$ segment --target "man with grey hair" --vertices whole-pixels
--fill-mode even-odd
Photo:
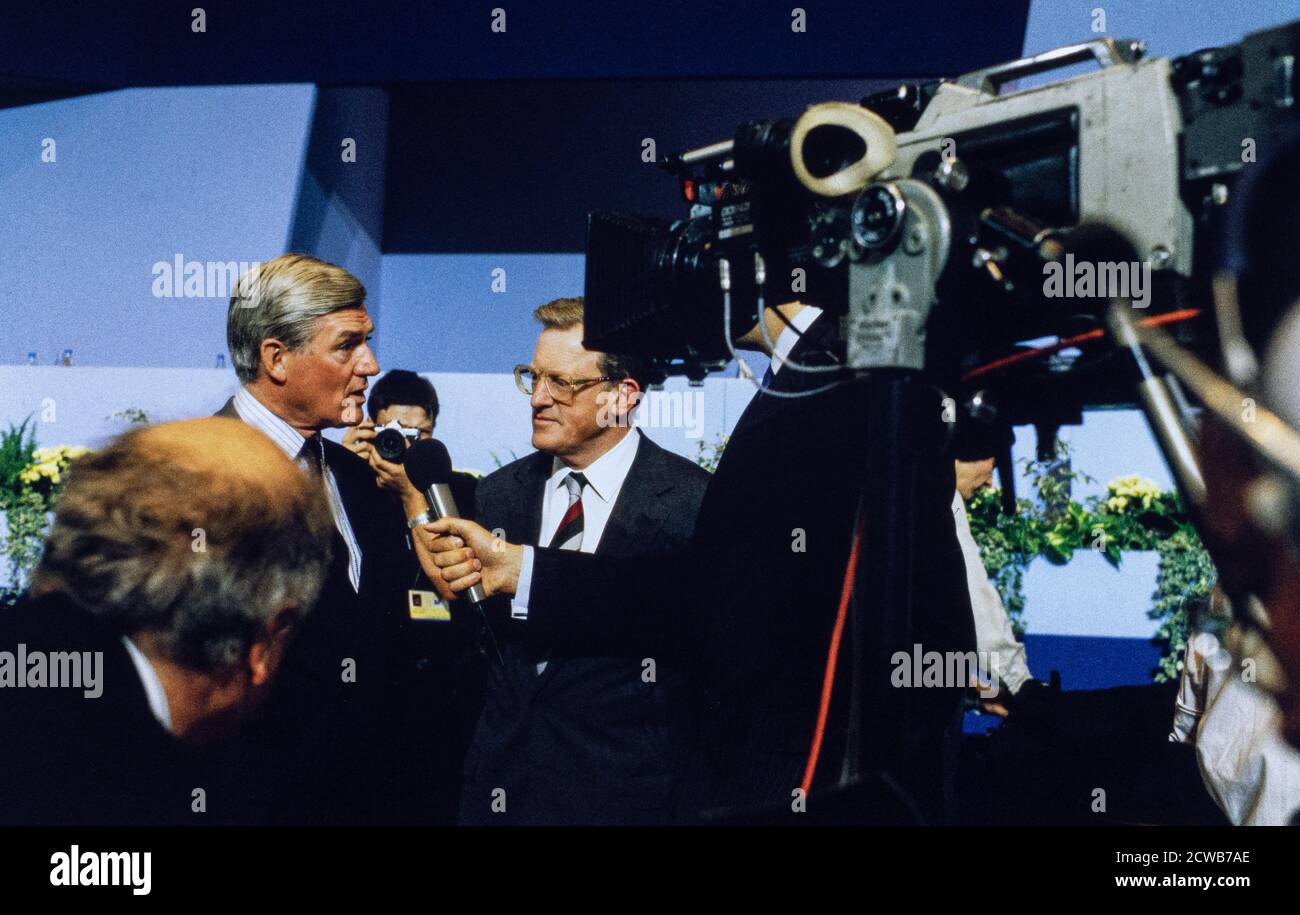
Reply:
[[[251,736],[230,766],[237,769],[272,757],[295,764],[279,764],[249,780],[251,817],[289,824],[387,821],[398,807],[392,793],[391,729],[385,727],[392,706],[387,646],[392,643],[399,618],[407,613],[407,593],[420,580],[400,505],[376,487],[372,468],[353,452],[321,436],[321,430],[360,423],[368,380],[380,371],[369,343],[374,327],[365,307],[366,288],[346,269],[302,254],[286,254],[258,266],[241,277],[229,304],[227,331],[229,350],[241,387],[219,412],[261,430],[321,485],[334,522],[334,556],[312,621],[289,654],[263,729]]]
[[[232,811],[227,797],[202,772],[197,748],[237,729],[264,700],[294,634],[316,600],[330,553],[330,517],[322,495],[265,436],[238,422],[211,417],[133,430],[102,450],[76,460],[27,596],[0,620],[0,727],[6,746],[0,757],[0,822],[34,824],[135,824],[228,822]]]

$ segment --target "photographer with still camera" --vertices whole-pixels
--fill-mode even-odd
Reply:
[[[414,441],[432,438],[440,410],[438,395],[432,383],[418,374],[409,370],[395,369],[388,372],[374,385],[367,403],[368,418],[348,429],[342,444],[369,462],[375,471],[377,486],[398,495],[409,518],[419,514],[427,508],[425,497],[415,489],[400,468],[406,450]],[[458,506],[472,511],[477,480],[469,473],[453,472],[450,484]]]
[[[446,606],[438,603],[428,584],[422,584],[423,594],[394,625],[392,652],[393,699],[391,732],[396,743],[395,764],[398,795],[404,799],[401,817],[406,822],[447,824],[454,820],[459,797],[460,765],[482,705],[487,673],[474,647],[472,635],[462,629],[463,619],[452,619]],[[377,486],[400,500],[405,517],[414,518],[428,511],[427,497],[413,486],[403,466],[408,450],[415,441],[432,439],[441,407],[434,384],[413,371],[394,368],[376,382],[367,401],[368,419],[349,429],[342,444],[370,463]],[[477,479],[469,473],[452,472],[449,485],[457,505],[473,518]]]

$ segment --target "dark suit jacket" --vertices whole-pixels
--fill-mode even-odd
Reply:
[[[102,652],[101,695],[91,699],[79,688],[0,687],[0,729],[5,749],[0,754],[0,825],[172,825],[210,822],[206,814],[192,813],[192,789],[212,786],[199,770],[196,757],[157,722],[150,709],[143,684],[118,634],[66,596],[56,593],[37,598],[23,597],[15,607],[0,612],[0,650],[15,656],[21,643],[30,657],[33,652]]]
[[[691,708],[685,703],[683,670],[655,654],[575,651],[534,641],[528,626],[509,622],[507,609],[498,609],[491,622],[503,659],[491,663],[486,703],[466,760],[460,822],[474,824],[655,824],[668,820],[692,734]],[[683,546],[689,540],[709,475],[702,468],[641,436],[637,453],[597,547],[597,555],[632,556]],[[503,529],[507,541],[538,544],[545,483],[552,471],[552,456],[537,452],[498,470],[481,482],[478,491],[478,522],[489,529]],[[683,598],[674,587],[641,577],[612,582],[601,598],[583,609],[590,614],[608,613],[632,591],[651,590],[664,605]],[[505,789],[505,812],[493,812],[493,790]],[[539,676],[536,663],[549,658],[547,668]]]
[[[548,550],[536,551],[528,618],[534,639],[578,651],[617,650],[673,658],[694,672],[706,718],[707,752],[696,758],[694,792],[681,811],[688,821],[710,807],[789,806],[809,751],[870,436],[862,387],[853,383],[804,399],[759,396],[742,415],[707,491],[689,551],[651,558],[612,560]],[[923,491],[915,514],[918,563],[914,571],[913,637],[926,651],[975,650],[973,622],[950,506],[955,484],[950,456],[916,460]],[[917,797],[928,819],[944,819],[945,756],[951,726],[959,712],[962,689],[898,690],[898,701],[910,702],[911,722],[900,780]],[[850,696],[848,652],[842,650],[828,727],[814,788],[832,785],[839,771]],[[596,609],[616,582],[670,579],[676,601],[663,601],[658,588],[628,588],[628,600],[600,613]],[[835,337],[833,318],[817,320],[790,355],[808,361]],[[787,366],[776,377],[777,389],[823,385],[829,376],[799,373]]]
[[[276,823],[390,822],[401,807],[396,742],[403,737],[397,687],[402,681],[396,648],[408,626],[407,590],[422,581],[414,554],[409,547],[403,514],[387,493],[378,489],[370,465],[349,450],[328,439],[324,441],[324,457],[338,485],[341,501],[362,552],[360,589],[354,589],[347,575],[348,555],[341,536],[335,534],[334,553],[321,596],[288,650],[264,715],[246,740],[237,741],[237,768],[259,773],[257,778],[241,778],[250,819],[264,817]],[[354,661],[355,682],[344,680],[345,662]],[[218,414],[238,419],[231,399]]]

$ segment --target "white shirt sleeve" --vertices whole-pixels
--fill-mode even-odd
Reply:
[[[530,546],[524,546],[516,592],[511,601],[511,618],[518,620],[526,620],[528,616],[528,603],[530,594],[533,569],[534,548]]]
[[[1196,726],[1205,708],[1207,682],[1204,673],[1203,657],[1195,650],[1196,643],[1195,639],[1189,639],[1184,656],[1184,661],[1179,690],[1175,700],[1175,708],[1172,730],[1169,736],[1169,741],[1189,744],[1194,743]]]
[[[959,493],[955,493],[952,507],[956,530],[963,555],[975,626],[978,652],[989,659],[990,672],[1014,695],[1032,675],[1028,667],[1024,645],[1016,639],[1013,627],[999,594],[988,578],[970,528],[964,503]]]
[[[1193,743],[1202,777],[1208,793],[1234,825],[1286,825],[1300,803],[1300,754],[1283,740],[1280,733],[1280,714],[1273,699],[1242,679],[1241,669],[1212,635],[1195,632],[1189,640],[1181,686],[1176,704],[1173,739]]]

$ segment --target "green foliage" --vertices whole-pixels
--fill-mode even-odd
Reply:
[[[505,462],[499,457],[495,451],[490,451],[489,454],[493,461],[495,469],[499,469],[506,465],[507,462]],[[518,458],[512,448],[509,453],[510,455],[510,463],[518,459]]]
[[[20,497],[25,487],[18,476],[33,463],[32,456],[36,448],[34,427],[30,428],[31,415],[16,427],[11,424],[9,429],[0,435],[0,510],[6,509],[10,503]]]
[[[27,577],[39,561],[47,528],[47,499],[39,493],[29,491],[7,504],[5,511],[5,525],[4,536],[0,538],[0,550],[4,557],[6,583],[0,586],[0,607],[13,605],[26,587]]]
[[[0,586],[0,606],[13,604],[26,586],[27,579],[39,560],[50,516],[66,481],[71,463],[87,451],[83,446],[36,448],[33,434],[27,428],[30,418],[0,435],[0,508],[4,513],[4,530],[0,545],[6,583]]]
[[[710,473],[715,472],[730,437],[724,434],[719,436],[711,443],[707,443],[702,440],[697,444],[697,455],[694,461]]]
[[[1149,615],[1161,621],[1156,636],[1156,640],[1167,645],[1168,649],[1162,657],[1156,679],[1160,682],[1177,678],[1181,673],[1189,629],[1188,609],[1194,604],[1206,600],[1218,576],[1211,559],[1193,530],[1188,528],[1180,530],[1157,544],[1156,549],[1160,559],[1154,608]]]
[[[1156,550],[1160,562],[1150,618],[1160,621],[1155,640],[1164,649],[1153,679],[1160,683],[1179,676],[1188,632],[1188,606],[1207,598],[1217,575],[1175,492],[1161,491],[1153,483],[1133,476],[1109,481],[1105,494],[1080,503],[1069,497],[1069,484],[1087,477],[1069,468],[1069,454],[1062,443],[1054,460],[1024,462],[1034,493],[1034,499],[1017,499],[1017,514],[1007,517],[1000,510],[1001,492],[988,487],[976,493],[967,505],[971,528],[990,579],[1001,595],[1017,634],[1023,634],[1024,571],[1037,556],[1059,565],[1067,563],[1078,549],[1094,549],[1118,569],[1125,551]]]

